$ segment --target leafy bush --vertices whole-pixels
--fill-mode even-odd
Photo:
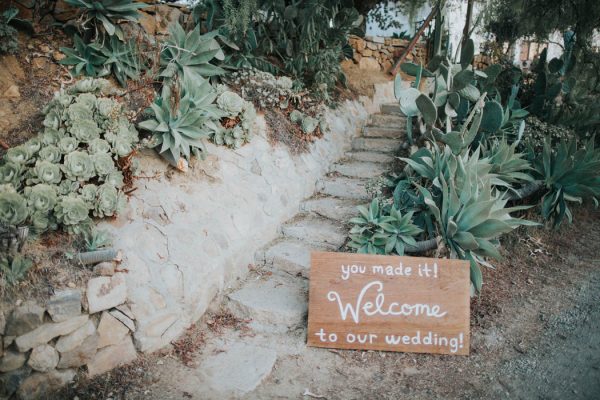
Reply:
[[[83,14],[83,19],[82,28],[85,30],[94,28],[98,31],[100,25],[109,36],[116,35],[120,40],[124,40],[124,35],[122,30],[117,23],[120,20],[125,20],[137,22],[139,15],[138,10],[149,6],[144,3],[131,0],[65,0],[66,3],[82,10]]]
[[[0,194],[0,223],[8,226],[31,225],[35,234],[60,227],[75,234],[89,228],[91,224],[90,213],[96,217],[113,216],[124,206],[123,175],[117,168],[116,159],[130,154],[138,140],[137,132],[124,115],[121,105],[117,101],[85,92],[85,86],[92,91],[104,84],[96,82],[85,82],[79,84],[70,91],[57,93],[45,108],[44,131],[38,137],[8,150],[4,156],[0,168],[0,182],[5,185]]]

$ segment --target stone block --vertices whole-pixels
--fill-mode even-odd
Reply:
[[[372,50],[377,50],[378,48],[376,43],[371,42],[367,42],[366,44],[366,48]]]
[[[385,44],[385,38],[384,38],[380,36],[373,36],[371,41],[377,44]]]
[[[135,332],[136,330],[135,324],[131,318],[126,315],[121,311],[117,309],[109,311],[110,315],[117,319],[118,320],[128,328],[131,332]]]
[[[59,359],[58,353],[55,348],[47,344],[43,344],[34,348],[31,353],[28,361],[28,365],[33,369],[40,372],[47,372],[53,369],[57,366]]]
[[[7,319],[5,335],[9,336],[19,336],[31,331],[42,325],[45,310],[33,301],[27,301],[15,308]]]
[[[56,370],[45,373],[34,373],[23,381],[17,392],[19,399],[24,400],[35,400],[43,398],[50,398],[53,392],[57,391],[62,387],[73,381],[76,374],[74,370]]]
[[[58,364],[58,368],[75,368],[83,366],[91,362],[97,352],[98,344],[98,334],[92,334],[86,338],[80,345],[71,350],[65,352],[61,352],[60,356],[60,360]]]
[[[111,277],[99,277],[93,278],[88,281],[87,292],[88,305],[90,313],[94,313],[112,308],[124,303],[127,297],[127,289],[124,273],[118,273]]]
[[[381,69],[380,65],[378,61],[372,58],[367,58],[363,57],[360,61],[359,64],[359,68],[363,70],[375,70],[379,71]]]
[[[373,51],[369,49],[364,49],[361,53],[362,56],[365,57],[371,57],[373,55]]]
[[[65,0],[57,0],[53,12],[53,16],[57,21],[62,22],[66,22],[76,18],[78,14],[78,9],[66,3]]]
[[[97,331],[99,337],[98,344],[98,348],[101,348],[112,345],[116,345],[122,342],[129,332],[129,329],[117,319],[107,312],[106,311],[102,313],[100,322]]]
[[[30,349],[46,343],[55,338],[62,335],[66,335],[74,331],[84,325],[88,320],[88,315],[85,315],[77,317],[59,323],[47,323],[28,333],[18,337],[14,340],[19,351],[24,352]]]
[[[116,367],[132,362],[138,357],[134,346],[131,337],[127,336],[122,343],[115,345],[109,346],[99,350],[87,365],[88,369],[88,373],[90,377],[106,372]]]
[[[68,289],[66,290],[58,291],[48,300],[46,307],[49,314],[54,322],[62,322],[81,314],[81,299],[82,297],[80,289]]]
[[[61,336],[56,343],[55,347],[58,352],[62,353],[67,352],[73,350],[82,344],[84,340],[88,337],[92,335],[96,332],[96,327],[92,321],[88,321],[86,324],[69,334],[64,336]]]
[[[0,360],[0,372],[8,372],[16,370],[22,367],[25,363],[27,359],[26,354],[18,352],[11,350],[7,350],[4,355]]]

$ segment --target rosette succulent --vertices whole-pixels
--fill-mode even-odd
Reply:
[[[79,145],[78,140],[72,137],[64,137],[58,141],[58,147],[60,151],[64,154],[68,154],[74,151],[78,148]]]
[[[53,163],[59,163],[62,158],[62,154],[60,150],[57,146],[52,145],[48,145],[41,149],[38,154],[38,159],[43,161],[47,161]]]
[[[111,147],[109,143],[105,140],[103,139],[97,138],[92,140],[92,141],[88,143],[88,152],[91,154],[109,153],[111,149]]]
[[[37,185],[25,188],[25,196],[27,199],[27,204],[32,211],[36,212],[46,213],[55,207],[57,199],[56,187],[46,184],[37,184]]]
[[[124,177],[121,171],[115,169],[107,176],[106,177],[104,181],[105,183],[115,187],[118,189],[122,188],[124,185]]]
[[[75,120],[69,130],[72,135],[81,142],[88,143],[93,140],[99,138],[101,131],[96,122],[92,120]]]
[[[87,180],[94,176],[95,170],[93,161],[89,154],[83,151],[73,151],[65,156],[63,167],[63,171],[66,177],[72,180]]]
[[[245,104],[244,100],[236,93],[230,91],[226,91],[220,95],[217,99],[217,104],[219,108],[227,113],[231,116],[235,115],[236,116],[242,112]]]
[[[22,172],[23,170],[22,165],[10,162],[8,162],[1,166],[0,167],[0,184],[11,184],[16,187],[20,186],[22,179]]]
[[[91,156],[97,176],[103,177],[111,173],[115,168],[114,162],[110,155],[106,153],[98,153]]]
[[[93,204],[95,201],[97,194],[98,188],[96,185],[92,184],[88,184],[83,186],[80,190],[80,196],[85,202],[89,204]]]
[[[85,120],[93,120],[94,116],[93,113],[93,109],[84,103],[78,103],[76,102],[72,104],[67,108],[67,114],[68,120],[72,121]]]
[[[61,182],[62,176],[59,165],[52,163],[48,161],[37,161],[32,171],[32,175],[31,182],[36,183],[57,184]]]
[[[89,220],[89,210],[88,206],[84,200],[80,198],[71,196],[64,196],[59,199],[54,211],[58,221],[74,233],[73,229]]]
[[[58,143],[60,139],[64,137],[64,131],[57,130],[52,128],[46,128],[42,134],[41,135],[41,142],[45,145],[54,145]]]
[[[31,160],[32,154],[27,146],[23,145],[20,145],[15,147],[8,149],[4,157],[7,162],[11,162],[17,164],[28,164]]]
[[[98,217],[113,216],[125,207],[125,200],[123,194],[118,191],[115,187],[108,184],[105,184],[98,187],[97,194],[97,200],[93,212],[94,216]]]
[[[25,222],[28,216],[28,211],[25,199],[19,193],[6,191],[4,192],[0,192],[0,224],[7,226],[17,226]]]

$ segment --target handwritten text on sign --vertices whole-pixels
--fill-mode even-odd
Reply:
[[[308,331],[308,346],[349,349],[361,349],[465,355],[469,353],[469,265],[466,261],[442,259],[369,255],[342,253],[314,252],[311,259]]]

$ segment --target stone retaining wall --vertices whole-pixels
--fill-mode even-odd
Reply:
[[[409,40],[390,38],[386,38],[375,36],[369,36],[362,38],[355,36],[351,36],[348,41],[354,50],[354,55],[353,60],[355,64],[358,64],[360,69],[371,70],[381,70],[387,73],[393,67],[394,63],[404,52],[409,44]],[[407,55],[406,60],[418,63],[426,64],[427,58],[427,50],[425,42],[418,42],[413,49],[410,54]]]

